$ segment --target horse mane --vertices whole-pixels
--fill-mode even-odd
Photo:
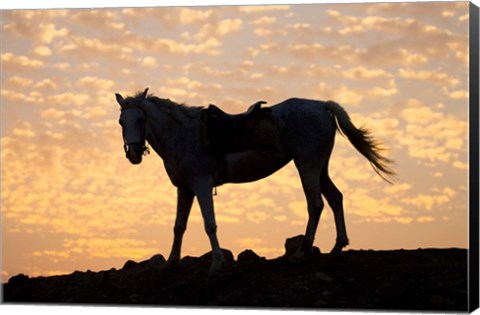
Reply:
[[[189,123],[190,119],[197,117],[202,113],[203,107],[201,106],[189,106],[183,103],[181,104],[175,102],[169,99],[160,98],[150,93],[145,99],[149,101],[154,104],[156,108],[161,110],[166,108],[171,114],[172,112],[173,117],[185,125]],[[142,98],[142,92],[138,92],[133,98]]]

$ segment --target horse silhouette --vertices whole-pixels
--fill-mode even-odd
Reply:
[[[391,167],[392,161],[381,154],[382,150],[380,143],[374,140],[368,130],[355,127],[346,111],[335,102],[292,98],[270,107],[261,108],[261,101],[245,114],[229,115],[214,107],[190,107],[151,95],[147,95],[148,88],[134,96],[125,98],[117,93],[115,98],[121,107],[120,119],[126,156],[132,164],[139,164],[148,149],[146,142],[150,144],[154,151],[163,159],[166,171],[173,185],[177,187],[177,208],[172,249],[166,264],[170,265],[180,260],[182,242],[193,200],[197,197],[212,250],[212,263],[209,273],[216,274],[226,263],[218,241],[212,193],[214,187],[226,183],[242,183],[255,181],[273,174],[292,160],[298,170],[308,206],[308,220],[303,244],[294,255],[294,259],[301,259],[311,252],[316,231],[324,205],[322,194],[326,199],[334,214],[337,236],[332,252],[339,252],[349,243],[344,220],[343,196],[328,174],[328,166],[334,143],[336,131],[340,131],[361,154],[366,157],[377,174],[391,184],[396,175]],[[224,138],[219,140],[214,137],[220,133]]]

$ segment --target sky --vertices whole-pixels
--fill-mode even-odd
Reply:
[[[339,134],[330,163],[330,176],[343,193],[347,230],[351,249],[410,249],[432,247],[468,247],[468,2],[335,4],[258,6],[230,6],[31,10],[4,10],[1,16],[1,157],[2,283],[19,272],[32,276],[66,274],[79,270],[103,270],[122,267],[127,260],[145,260],[158,253],[168,256],[172,241],[175,215],[176,190],[169,181],[160,158],[152,152],[138,167],[125,160],[118,117],[120,113],[114,94],[131,95],[148,87],[157,96],[194,106],[206,106],[212,102],[230,113],[240,113],[260,99],[273,105],[291,97],[337,101],[348,111],[357,126],[366,126],[388,149],[387,156],[395,161],[398,180],[393,186],[381,180],[365,159]],[[304,233],[307,219],[306,203],[295,166],[291,163],[274,175],[254,183],[220,186],[214,198],[220,245],[237,255],[246,248],[271,259],[282,255],[286,238]],[[182,255],[198,256],[210,250],[199,209],[195,202],[184,241]],[[336,236],[332,213],[327,204],[321,218],[314,245],[326,253],[334,246]]]

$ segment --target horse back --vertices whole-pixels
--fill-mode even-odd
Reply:
[[[278,129],[279,140],[285,150],[291,152],[293,157],[303,152],[308,152],[322,150],[333,145],[336,129],[335,118],[327,111],[326,102],[314,100],[297,98],[290,98],[278,104],[271,106],[273,116]]]

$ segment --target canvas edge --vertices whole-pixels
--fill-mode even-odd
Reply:
[[[469,299],[468,304],[469,312],[472,312],[479,307],[479,7],[470,1],[469,12],[469,48],[470,54],[469,63],[469,83],[470,87],[469,96],[469,161],[470,169],[469,180],[470,184],[469,191],[470,196],[469,199],[470,210],[469,223],[469,272]]]

